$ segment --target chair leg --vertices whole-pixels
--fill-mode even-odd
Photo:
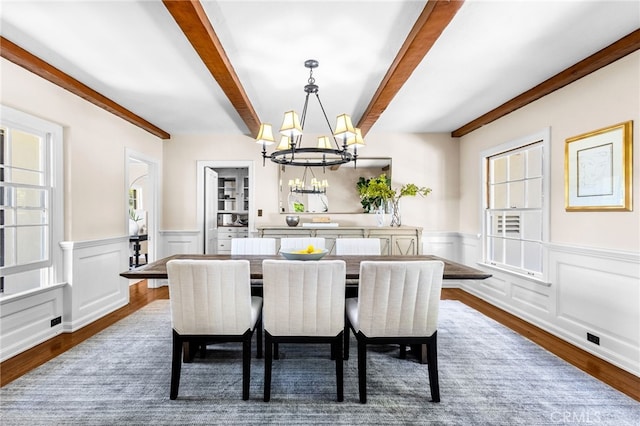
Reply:
[[[243,363],[242,394],[243,400],[249,400],[250,380],[251,351],[252,332],[248,330],[243,340]]]
[[[349,357],[349,348],[350,330],[350,326],[345,314],[345,322],[344,333],[343,352],[344,352],[343,359],[348,361]]]
[[[406,345],[402,344],[400,346],[400,353],[399,355],[400,359],[406,359]]]
[[[265,332],[265,352],[264,375],[264,402],[269,402],[270,400],[271,381],[272,365],[273,348],[274,344],[272,343],[271,336]]]
[[[366,343],[363,338],[358,338],[358,364],[359,386],[359,393],[360,403],[366,403],[366,358],[367,354]]]
[[[263,329],[262,316],[261,314],[256,325],[255,330],[256,328],[257,338],[257,359],[261,359],[263,355]]]
[[[332,348],[336,348],[331,352],[335,352],[336,370],[337,396],[337,401],[341,403],[344,399],[344,385],[343,362],[342,351],[343,335],[338,335],[335,340],[332,344]]]
[[[179,386],[181,372],[182,354],[183,345],[182,340],[178,334],[174,330],[173,332],[172,359],[171,381],[170,390],[170,399],[174,400],[177,398]]]
[[[440,402],[439,381],[438,377],[437,356],[437,332],[435,332],[427,345],[427,354],[428,370],[430,390],[431,394],[432,402]]]

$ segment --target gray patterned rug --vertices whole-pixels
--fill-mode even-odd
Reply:
[[[151,304],[51,361],[0,389],[0,425],[71,425],[247,424],[386,424],[501,425],[606,424],[619,426],[640,424],[640,404],[579,370],[501,325],[459,302],[446,300],[442,302],[439,331],[439,370],[442,402],[430,404],[426,366],[409,357],[405,360],[399,360],[397,347],[381,347],[368,353],[368,404],[358,403],[356,344],[352,341],[350,358],[345,364],[345,402],[335,403],[335,370],[327,346],[281,345],[282,359],[274,362],[271,403],[262,402],[263,360],[252,359],[251,400],[241,400],[241,352],[239,344],[211,346],[207,357],[184,366],[178,400],[169,400],[171,334],[168,301],[162,300]]]

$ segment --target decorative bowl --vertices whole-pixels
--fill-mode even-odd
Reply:
[[[299,216],[293,215],[290,215],[286,216],[286,222],[288,226],[293,227],[297,226],[299,222],[300,219]]]
[[[310,260],[318,260],[325,256],[328,252],[328,249],[322,249],[322,251],[317,253],[302,253],[283,251],[280,252],[286,259],[291,260],[301,260],[305,261]]]

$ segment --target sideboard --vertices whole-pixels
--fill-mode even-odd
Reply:
[[[276,238],[277,249],[280,249],[280,238],[325,237],[325,248],[329,249],[329,254],[335,254],[335,240],[339,238],[379,238],[381,243],[381,255],[416,255],[421,254],[421,240],[422,228],[409,226],[393,227],[361,226],[345,226],[331,227],[315,226],[305,227],[299,226],[295,227],[281,226],[257,226],[259,236]]]

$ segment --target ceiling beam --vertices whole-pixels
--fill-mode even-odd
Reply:
[[[635,51],[640,49],[640,30],[637,30],[590,56],[550,78],[536,86],[459,128],[451,133],[451,137],[461,137],[514,111],[553,92],[585,76],[606,66]]]
[[[0,56],[20,66],[54,84],[117,116],[150,133],[162,139],[170,139],[170,134],[152,124],[77,80],[27,51],[0,35]]]
[[[205,65],[219,85],[246,125],[253,136],[257,136],[260,125],[260,121],[235,71],[202,6],[198,0],[162,0],[165,6],[196,51]]]
[[[425,6],[379,86],[363,115],[356,127],[360,128],[363,135],[367,133],[379,118],[422,60],[432,47],[456,14],[464,2],[464,0],[441,1],[429,0]]]

